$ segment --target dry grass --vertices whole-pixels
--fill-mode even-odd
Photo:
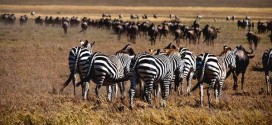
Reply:
[[[127,44],[127,40],[124,36],[121,41],[117,41],[117,36],[110,31],[91,28],[85,34],[79,33],[80,28],[74,28],[68,29],[68,34],[64,35],[61,28],[51,27],[40,27],[35,25],[32,19],[27,25],[23,26],[16,25],[12,26],[0,24],[0,77],[1,81],[0,88],[0,124],[104,124],[203,124],[272,124],[272,96],[258,93],[264,86],[264,73],[250,70],[254,64],[260,61],[262,53],[271,46],[266,35],[261,35],[262,39],[258,49],[255,53],[255,58],[251,60],[246,76],[245,90],[236,92],[232,90],[232,78],[227,79],[225,85],[222,98],[219,103],[214,105],[214,108],[208,110],[206,95],[204,101],[205,107],[201,108],[197,107],[197,103],[199,99],[198,92],[194,92],[190,97],[173,95],[169,99],[167,108],[159,108],[157,102],[153,108],[145,107],[145,109],[139,108],[131,111],[127,108],[128,104],[128,100],[125,101],[125,110],[122,112],[117,108],[120,107],[118,102],[112,103],[106,103],[104,95],[102,106],[97,109],[94,105],[94,85],[91,86],[91,98],[87,101],[82,101],[79,87],[77,90],[78,95],[74,96],[72,93],[72,85],[69,85],[61,95],[54,90],[58,90],[60,86],[68,77],[69,72],[67,59],[70,48],[79,45],[78,39],[87,39],[91,41],[97,41],[93,51],[100,51],[107,54],[112,54]],[[236,23],[230,22],[226,22],[222,20],[216,23],[209,19],[204,19],[200,22],[202,26],[208,24],[220,27],[222,32],[219,35],[215,47],[206,46],[201,44],[196,46],[191,45],[187,47],[197,54],[204,52],[209,52],[219,54],[224,43],[232,47],[242,44],[247,48],[247,43],[245,37],[246,31],[242,30],[238,31],[236,27]],[[155,47],[151,47],[147,39],[138,38],[137,43],[133,45],[137,53],[152,48],[162,48],[174,39],[171,35],[165,42],[159,41]],[[251,15],[255,21],[257,17],[264,20],[266,19],[261,11],[257,11]],[[209,13],[213,13],[217,15],[225,16],[232,12],[220,12],[212,10],[204,14],[210,17]],[[32,9],[20,10],[19,8],[13,12],[25,13]],[[191,24],[193,19],[188,17],[184,24]],[[43,10],[44,15],[50,15],[57,10],[47,12]],[[82,15],[81,10],[77,10],[71,14]],[[168,14],[172,13],[171,7],[168,11],[161,10],[163,13]],[[97,10],[96,14],[103,13],[103,10]],[[148,11],[143,6],[141,12]],[[137,103],[144,103],[140,101],[136,99]],[[1,6],[1,12],[5,6]],[[245,15],[242,11],[240,16]],[[193,85],[197,82],[193,80]],[[112,13],[118,12],[113,10]],[[127,83],[127,91],[129,84]],[[63,16],[62,13],[58,16]],[[177,12],[180,10],[173,10]],[[267,11],[266,13],[272,13]]]

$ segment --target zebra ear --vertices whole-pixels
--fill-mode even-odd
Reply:
[[[91,45],[92,47],[95,43],[95,41],[91,43]]]
[[[84,41],[80,40],[80,44],[83,46],[84,45]]]

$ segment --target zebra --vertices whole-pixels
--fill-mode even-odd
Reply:
[[[91,43],[87,40],[84,41],[80,40],[81,47],[74,47],[70,50],[68,58],[69,64],[70,73],[69,77],[65,82],[60,90],[62,93],[63,91],[63,90],[70,82],[72,80],[74,87],[74,95],[76,95],[75,88],[76,78],[76,74],[79,73],[81,79],[81,73],[84,72],[82,71],[87,69],[84,69],[87,60],[90,56],[92,52],[92,47],[94,46],[95,42],[95,41]]]
[[[152,55],[145,52],[135,55],[132,59],[130,65],[130,78],[131,84],[129,92],[130,100],[130,108],[134,107],[133,101],[135,93],[136,85],[137,80],[140,78],[144,81],[145,85],[145,96],[148,103],[151,104],[151,95],[153,87],[153,84],[157,85],[159,82],[162,89],[162,98],[161,105],[166,108],[166,101],[168,97],[169,93],[169,88],[171,80],[173,76],[173,71],[172,64],[167,56],[163,55]]]
[[[271,85],[270,80],[269,71],[272,71],[272,57],[271,59],[272,53],[272,49],[270,49],[266,50],[263,54],[262,59],[263,68],[265,72],[265,76],[266,84],[267,93],[270,94],[270,83]]]
[[[178,95],[182,95],[182,84],[179,83],[183,83],[183,79],[185,79],[186,77],[187,83],[187,90],[186,90],[188,95],[190,95],[191,81],[193,76],[196,69],[196,57],[193,52],[186,48],[180,47],[178,51],[179,51],[180,55],[181,59],[182,57],[181,64],[182,62],[182,67],[179,67],[178,72],[175,72],[175,77],[176,77],[174,82],[175,84],[174,90],[177,91],[178,91]],[[170,50],[177,49],[171,42],[169,45],[164,48],[164,51]]]
[[[85,96],[87,96],[89,89],[89,83],[88,81],[92,80],[96,85],[95,91],[97,100],[97,104],[100,104],[100,98],[99,100],[100,94],[100,89],[102,86],[107,86],[107,97],[108,101],[112,101],[112,87],[114,87],[110,85],[115,85],[115,83],[119,83],[118,85],[120,89],[122,96],[121,94],[121,99],[124,99],[124,81],[129,80],[129,75],[130,68],[129,70],[130,62],[132,57],[125,53],[118,53],[115,55],[106,56],[103,53],[97,52],[93,54],[92,55],[88,60],[87,64],[85,68],[86,70],[81,74],[83,75],[85,79],[84,79],[80,82],[76,85],[78,85],[83,83],[84,89],[84,98],[88,98]]]
[[[226,77],[226,72],[227,68],[232,68],[230,69],[236,68],[236,56],[235,54],[236,50],[231,51],[231,48],[228,48],[220,54],[220,58],[212,54],[207,53],[201,54],[196,58],[196,73],[194,74],[194,78],[197,78],[198,82],[193,88],[192,91],[194,91],[198,86],[200,89],[200,106],[203,107],[203,82],[207,82],[209,86],[207,90],[208,99],[209,107],[211,107],[210,88],[211,90],[213,86],[214,88],[214,94],[217,102],[221,94],[223,83]]]

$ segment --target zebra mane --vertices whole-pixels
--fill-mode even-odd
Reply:
[[[168,49],[166,50],[166,54],[168,57],[171,53],[172,54],[176,52],[180,52],[176,49]]]
[[[116,54],[121,53],[125,53],[131,56],[134,55],[136,55],[130,44],[127,44],[125,47],[120,50],[116,52]]]
[[[226,49],[222,51],[219,55],[219,56],[226,55],[228,51],[231,51],[231,48],[230,47],[226,47]]]

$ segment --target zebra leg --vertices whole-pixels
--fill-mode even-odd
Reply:
[[[267,90],[267,94],[270,94],[270,80],[269,76],[268,71],[265,72],[266,86]]]
[[[199,85],[200,93],[199,91],[200,97],[200,106],[203,107],[203,85],[202,81]]]
[[[111,103],[112,99],[112,95],[113,91],[112,93],[113,89],[113,86],[112,85],[108,85],[107,87],[106,85],[107,93],[107,101],[110,101]]]
[[[191,83],[194,73],[192,70],[189,74],[189,76],[187,76],[187,93],[189,97],[190,94]]]
[[[210,91],[215,83],[216,82],[211,82],[213,83],[210,83],[208,88],[207,91],[208,100],[209,108],[211,108],[211,100]]]
[[[124,93],[125,89],[124,84],[124,82],[118,82],[118,86],[120,90],[121,95],[120,99],[122,100],[120,101],[124,101],[125,96]]]
[[[165,80],[163,84],[162,96],[162,100],[161,105],[162,107],[166,107],[166,101],[168,97],[169,93],[169,88],[170,90],[169,85],[170,87],[170,81],[172,80]]]
[[[153,88],[153,84],[151,81],[150,83],[146,83],[145,92],[145,94],[148,104],[151,104],[151,96]]]
[[[99,99],[100,95],[100,89],[102,86],[102,84],[97,84],[95,89],[96,95],[96,102],[99,106],[100,104],[100,97]]]
[[[87,100],[87,98],[89,91],[89,82],[85,82],[83,83],[84,85],[84,94],[83,99],[86,100]]]
[[[133,79],[135,80],[131,80],[131,84],[129,92],[130,100],[130,108],[132,109],[134,106],[133,100],[134,98],[136,86],[136,81],[138,80]]]

